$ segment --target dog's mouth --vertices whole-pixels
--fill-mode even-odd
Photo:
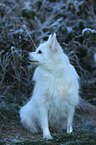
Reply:
[[[37,64],[39,64],[39,61],[32,60],[28,60],[28,63]]]

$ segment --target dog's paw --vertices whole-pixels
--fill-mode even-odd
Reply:
[[[53,139],[51,135],[49,134],[47,135],[43,135],[43,139],[44,139],[48,140]]]
[[[67,126],[67,133],[71,134],[69,133],[71,133],[73,129],[72,130],[72,126]]]

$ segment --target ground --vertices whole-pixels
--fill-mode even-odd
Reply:
[[[12,113],[8,112],[3,112],[3,116],[4,114],[6,115],[1,118],[3,120],[1,121],[0,122],[1,126],[0,135],[0,145],[4,145],[4,144],[8,145],[12,145],[16,144],[21,145],[31,145],[29,144],[36,145],[34,144],[39,145],[76,145],[95,145],[96,143],[96,113],[95,115],[96,110],[95,106],[90,105],[88,106],[89,103],[86,103],[85,101],[81,103],[84,107],[84,103],[86,107],[87,105],[88,110],[82,110],[81,108],[77,109],[76,110],[75,117],[74,115],[73,131],[71,134],[67,134],[66,131],[65,131],[61,133],[56,133],[52,132],[53,140],[47,140],[47,141],[42,139],[42,133],[37,134],[33,134],[28,131],[21,126],[23,125],[21,125],[18,112],[16,114]],[[93,110],[93,111],[91,110],[92,108]],[[86,108],[85,106],[84,108]]]

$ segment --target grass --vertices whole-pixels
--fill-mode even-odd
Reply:
[[[52,1],[52,2],[44,0],[44,1],[40,0],[24,2],[22,0],[18,2],[15,0],[14,2],[10,0],[6,1],[1,0],[0,7],[0,12],[1,11],[0,15],[1,19],[0,24],[0,63],[0,82],[1,86],[0,89],[0,94],[8,94],[12,89],[14,92],[14,88],[19,90],[19,92],[23,92],[25,86],[26,90],[25,95],[30,94],[32,89],[30,89],[32,85],[31,79],[33,72],[32,68],[29,70],[28,64],[25,58],[25,54],[30,51],[34,51],[38,45],[40,43],[47,39],[50,33],[56,32],[58,40],[62,46],[65,52],[69,57],[71,62],[75,67],[79,75],[80,75],[82,84],[86,85],[90,80],[95,86],[96,79],[94,82],[95,72],[95,67],[94,56],[96,44],[95,41],[96,35],[95,31],[86,31],[82,31],[86,28],[90,28],[93,30],[95,30],[95,25],[96,21],[95,16],[94,9],[91,8],[91,3],[89,7],[86,1],[86,3],[81,0],[81,2],[77,1],[76,0],[76,4],[73,0],[72,2],[67,0],[65,3],[61,0],[62,1]],[[89,22],[90,19],[90,24]]]

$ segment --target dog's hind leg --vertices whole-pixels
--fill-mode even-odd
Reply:
[[[33,113],[31,108],[29,104],[30,103],[27,104],[21,108],[20,113],[19,111],[21,119],[21,124],[22,122],[23,126],[29,130],[31,131],[29,132],[36,133],[38,132],[38,128],[36,124],[36,119],[34,113]]]

